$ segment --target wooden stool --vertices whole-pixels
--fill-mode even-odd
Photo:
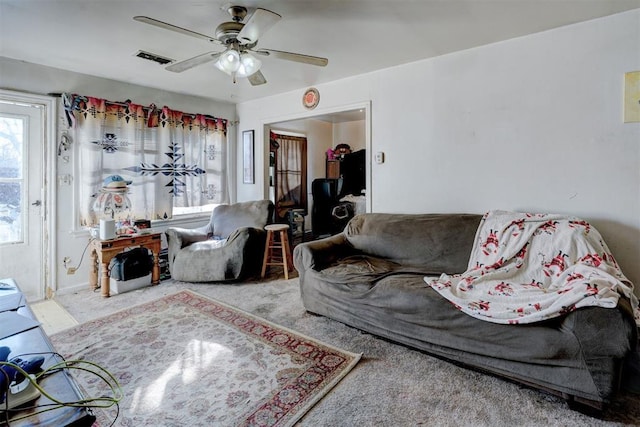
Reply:
[[[289,225],[283,224],[271,224],[264,227],[267,232],[261,276],[264,279],[266,271],[268,265],[273,265],[282,266],[284,270],[285,279],[288,280],[288,271],[292,266],[292,262],[288,236]],[[279,238],[277,241],[274,235],[279,234]]]

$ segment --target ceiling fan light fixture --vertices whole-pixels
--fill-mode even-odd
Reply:
[[[261,61],[259,59],[247,52],[245,52],[240,55],[240,65],[237,72],[238,77],[249,77],[260,69],[261,65]]]
[[[219,58],[217,62],[216,60],[215,66],[224,72],[230,75],[238,71],[240,64],[240,55],[237,50],[229,47]]]
[[[214,37],[145,16],[135,16],[134,20],[160,28],[221,45],[226,49],[222,52],[216,51],[208,52],[177,62],[173,62],[164,68],[168,71],[179,73],[206,63],[213,63],[215,67],[231,77],[236,83],[236,77],[248,79],[249,83],[253,86],[263,85],[267,82],[261,71],[261,61],[249,53],[318,66],[324,66],[328,64],[329,59],[302,54],[261,48],[255,51],[260,37],[282,18],[279,14],[259,7],[252,8],[252,12],[247,21],[247,8],[243,6],[231,6],[227,9],[233,21],[222,22],[216,28]]]

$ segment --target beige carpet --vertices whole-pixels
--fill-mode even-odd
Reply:
[[[76,320],[83,322],[184,289],[189,289],[235,306],[280,325],[353,353],[363,353],[363,357],[356,367],[300,420],[299,426],[582,426],[605,426],[640,425],[640,396],[627,394],[619,397],[600,420],[569,409],[562,399],[494,377],[462,368],[425,354],[375,337],[326,318],[310,314],[305,311],[300,300],[298,278],[287,281],[282,280],[256,281],[234,285],[177,283],[172,281],[163,282],[159,285],[103,299],[98,292],[85,291],[58,297],[58,302],[69,311]]]

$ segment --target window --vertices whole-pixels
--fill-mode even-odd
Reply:
[[[23,156],[24,146],[25,118],[2,115],[0,119],[0,244],[18,243],[24,240],[23,220],[25,186],[23,170],[24,164]]]
[[[161,220],[169,219],[178,214],[205,212],[228,200],[227,179],[227,121],[207,115],[185,113],[167,108],[145,107],[130,102],[118,103],[96,98],[65,94],[63,98],[74,140],[78,147],[77,199],[79,203],[79,225],[84,226],[95,225],[102,217],[118,220],[133,220],[138,219]]]

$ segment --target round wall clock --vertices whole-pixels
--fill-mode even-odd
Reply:
[[[308,109],[313,109],[318,105],[320,96],[318,90],[314,88],[310,88],[304,93],[303,98],[303,105]]]

